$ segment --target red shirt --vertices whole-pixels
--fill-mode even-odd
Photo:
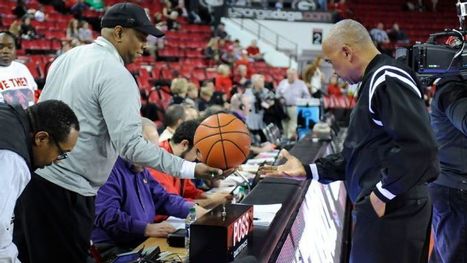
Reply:
[[[149,168],[149,170],[154,179],[160,183],[164,187],[167,192],[179,195],[183,197],[188,200],[198,199],[204,192],[196,187],[192,181],[188,179],[182,179],[172,176],[166,174],[156,170]],[[173,151],[168,140],[159,143],[160,147],[170,153],[173,153]]]
[[[328,94],[330,95],[337,96],[341,96],[342,94],[341,89],[337,86],[339,85],[333,84],[329,84],[328,87]]]
[[[218,74],[215,78],[215,87],[217,92],[221,92],[225,94],[229,94],[231,89],[232,89],[232,81],[230,77],[231,76],[225,76]]]
[[[249,56],[254,56],[260,53],[260,51],[258,47],[257,47],[250,46],[246,49]]]

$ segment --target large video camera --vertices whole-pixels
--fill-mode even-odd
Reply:
[[[467,15],[467,2],[457,1],[456,6],[460,25],[459,29],[447,29],[443,32],[434,33],[430,35],[426,43],[422,43],[418,42],[410,48],[398,48],[396,51],[396,58],[411,67],[417,74],[420,80],[425,86],[429,86],[438,78],[450,75],[461,75],[467,78],[467,50],[465,49],[466,41],[464,40],[467,33],[464,27],[465,18]],[[448,43],[445,42],[439,43],[440,39],[448,39]]]

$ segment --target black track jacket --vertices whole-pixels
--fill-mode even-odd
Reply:
[[[422,98],[422,92],[417,78],[412,70],[388,56],[379,54],[375,57],[366,68],[358,95],[358,101],[351,114],[349,128],[342,152],[318,159],[315,164],[304,165],[308,176],[322,183],[327,183],[338,180],[344,180],[350,199],[355,203],[368,195],[373,191],[382,201],[386,202],[418,185],[432,181],[437,177],[439,170],[439,163],[437,159],[437,149],[435,141],[430,125],[428,113]]]

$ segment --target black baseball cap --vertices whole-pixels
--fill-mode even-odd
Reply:
[[[114,27],[118,25],[128,28],[132,28],[138,31],[152,35],[156,37],[160,37],[164,36],[164,33],[158,29],[152,24],[143,8],[135,4],[125,2],[127,3],[119,3],[112,6],[106,11],[101,21],[101,26],[104,28],[110,28]]]

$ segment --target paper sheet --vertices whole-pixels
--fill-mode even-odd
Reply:
[[[185,227],[185,219],[178,218],[171,216],[165,221],[174,227],[176,229],[184,229]]]
[[[253,223],[254,225],[265,226],[269,226],[270,224],[273,220],[275,216],[280,209],[282,205],[283,204],[271,204],[269,205],[254,205],[253,211],[254,213],[254,219]]]

